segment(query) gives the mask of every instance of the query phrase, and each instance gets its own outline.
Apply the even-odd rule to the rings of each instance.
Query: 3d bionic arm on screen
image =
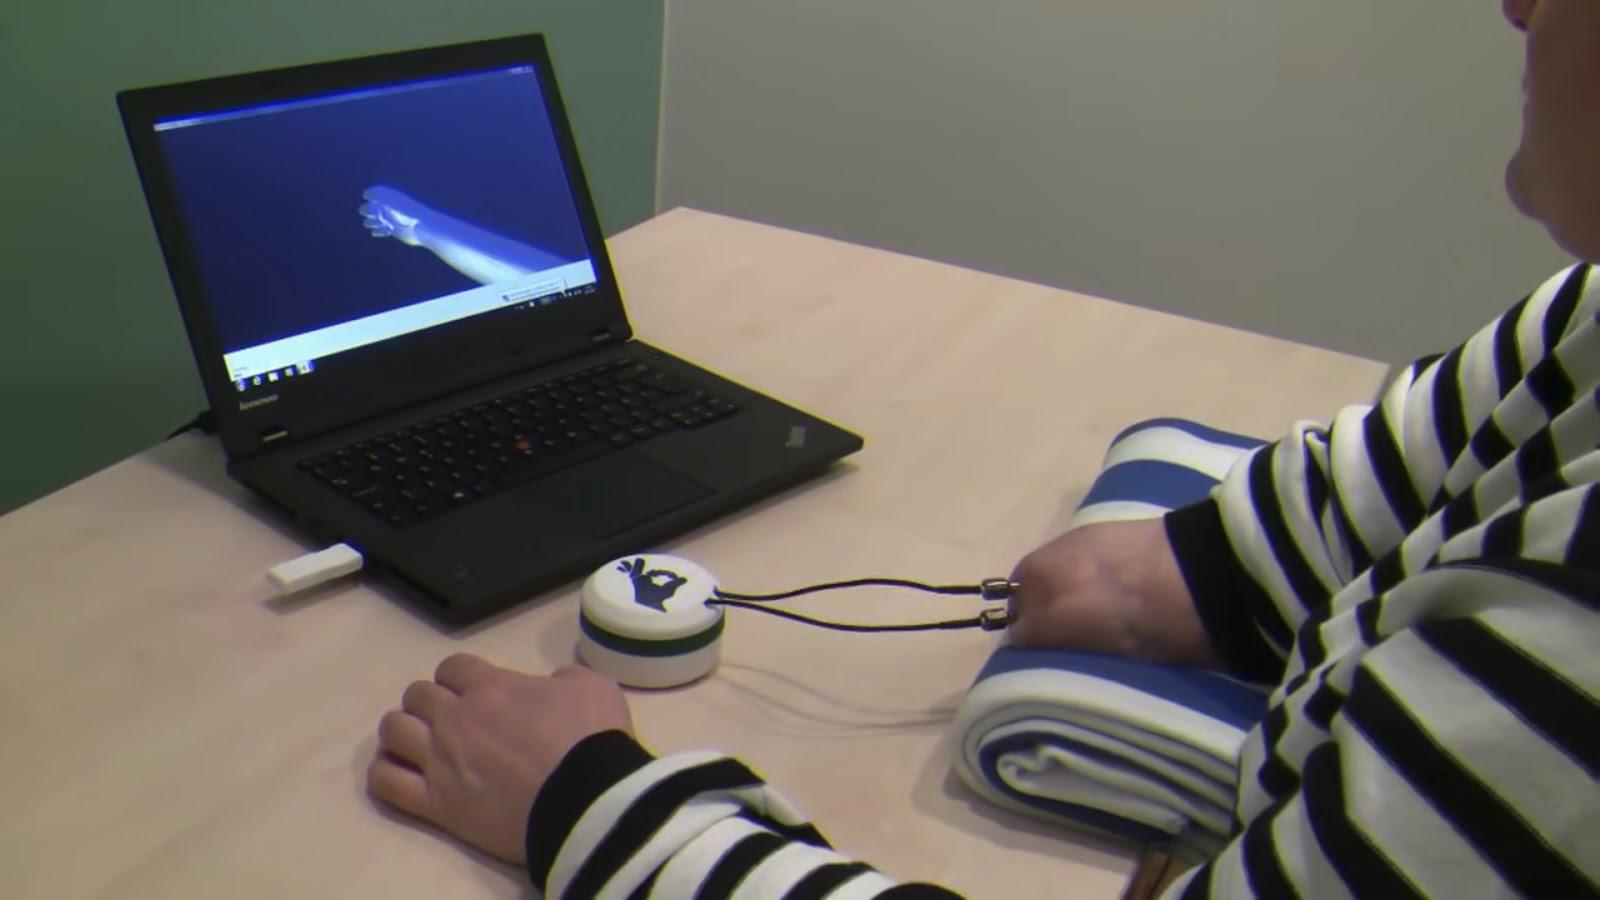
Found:
[[[375,237],[392,238],[408,245],[427,249],[462,274],[482,284],[499,283],[565,265],[569,262],[541,249],[487,230],[421,203],[400,190],[386,185],[375,185],[363,192],[364,203],[358,208],[366,228]]]

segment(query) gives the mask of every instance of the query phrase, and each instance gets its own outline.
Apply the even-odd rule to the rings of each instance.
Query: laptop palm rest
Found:
[[[518,494],[519,501],[537,506],[541,512],[558,516],[582,534],[594,538],[609,537],[711,494],[711,489],[676,471],[637,454],[626,453],[594,462],[536,483],[536,489]]]

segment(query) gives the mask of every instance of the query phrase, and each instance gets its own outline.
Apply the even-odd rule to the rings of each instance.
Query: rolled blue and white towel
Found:
[[[1208,856],[1225,842],[1232,829],[1239,749],[1247,732],[1265,715],[1268,687],[1242,682],[1217,673],[1124,660],[1096,654],[1002,647],[990,657],[963,701],[957,716],[955,768],[963,783],[988,802],[1038,818],[1117,837],[1143,845],[1163,845]],[[1159,516],[1169,510],[1203,499],[1241,457],[1264,442],[1176,418],[1142,422],[1119,435],[1110,445],[1100,473],[1074,515],[1071,526]]]

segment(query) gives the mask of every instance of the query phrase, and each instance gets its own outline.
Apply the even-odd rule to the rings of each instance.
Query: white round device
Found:
[[[685,559],[662,554],[644,553],[624,557],[599,568],[582,587],[578,656],[585,664],[624,685],[642,688],[665,688],[686,684],[708,675],[718,665],[724,622],[724,608],[706,603],[715,596],[716,582],[707,569]]]

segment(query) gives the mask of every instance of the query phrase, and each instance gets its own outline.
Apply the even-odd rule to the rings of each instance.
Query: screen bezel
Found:
[[[278,446],[584,352],[598,343],[630,339],[632,332],[543,34],[529,34],[126,90],[117,94],[117,103],[165,262],[219,434],[230,459],[250,455],[269,445]],[[303,379],[282,382],[271,402],[246,404],[234,384],[224,364],[224,346],[210,311],[212,300],[200,274],[155,127],[157,122],[295,98],[517,66],[533,66],[597,278],[594,292],[536,308],[494,311],[341,355],[346,358]]]

